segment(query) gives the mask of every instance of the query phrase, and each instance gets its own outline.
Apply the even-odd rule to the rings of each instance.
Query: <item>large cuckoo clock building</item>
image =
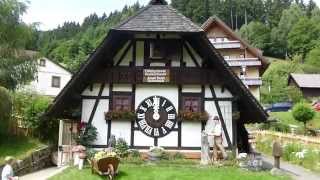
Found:
[[[267,115],[259,103],[229,66],[220,54],[213,46],[202,29],[170,6],[163,0],[152,0],[147,6],[131,17],[110,30],[107,36],[57,97],[48,111],[48,115],[56,118],[91,124],[97,128],[98,132],[97,140],[90,146],[97,148],[102,148],[106,147],[111,136],[122,138],[134,149],[147,149],[151,146],[159,146],[172,150],[201,150],[201,132],[205,129],[207,116],[217,116],[221,119],[223,131],[223,144],[228,148],[237,148],[241,151],[248,151],[247,135],[244,124],[249,123],[263,122],[267,121]]]

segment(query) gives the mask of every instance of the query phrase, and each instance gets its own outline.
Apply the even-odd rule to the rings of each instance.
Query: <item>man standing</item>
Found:
[[[222,144],[222,128],[220,120],[218,116],[216,116],[213,118],[214,122],[214,126],[212,134],[213,136],[213,161],[217,161],[218,159],[218,150],[222,153],[223,157],[223,159],[225,159],[227,158],[227,154],[225,150],[223,145]]]

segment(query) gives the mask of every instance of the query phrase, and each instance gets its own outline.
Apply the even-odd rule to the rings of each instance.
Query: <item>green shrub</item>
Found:
[[[315,114],[315,112],[310,105],[309,105],[305,103],[299,103],[295,105],[292,111],[292,116],[293,114],[294,119],[297,119],[296,120],[304,123],[304,128],[306,133],[306,123],[314,118]]]
[[[303,101],[303,95],[300,89],[295,86],[288,86],[287,89],[288,96],[290,100],[294,103],[297,103],[301,101],[302,99]]]
[[[133,158],[141,158],[141,155],[139,151],[137,150],[132,149],[132,150],[129,151],[129,156]]]
[[[177,152],[172,155],[172,159],[176,160],[185,159],[186,158],[185,155],[179,152]]]
[[[259,129],[264,130],[269,130],[281,132],[287,133],[290,132],[290,128],[289,125],[279,122],[272,122],[270,123],[264,123],[260,125],[259,124]]]
[[[9,126],[12,109],[12,100],[8,90],[5,88],[0,86],[0,135],[3,134],[7,134],[8,132],[8,128]]]
[[[118,138],[116,142],[115,149],[116,153],[122,158],[124,158],[128,156],[129,154],[129,147],[126,141],[122,138]]]
[[[74,137],[76,142],[81,145],[86,146],[88,146],[92,144],[97,138],[97,133],[98,135],[97,128],[90,124],[85,124],[80,127],[83,127],[79,130],[79,134],[78,135]]]

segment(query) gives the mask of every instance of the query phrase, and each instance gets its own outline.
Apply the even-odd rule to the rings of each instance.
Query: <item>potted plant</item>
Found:
[[[159,161],[161,158],[164,152],[164,148],[155,146],[152,147],[151,146],[148,152],[148,159],[151,161]]]
[[[178,115],[178,120],[181,121],[196,121],[194,122],[199,121],[204,122],[208,120],[209,116],[207,112],[206,111],[204,112],[198,112],[184,111],[180,111]]]

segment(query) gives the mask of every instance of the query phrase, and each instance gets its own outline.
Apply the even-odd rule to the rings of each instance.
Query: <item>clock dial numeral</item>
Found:
[[[167,113],[168,112],[172,110],[173,110],[173,106],[170,106],[166,108]]]
[[[152,99],[148,99],[144,102],[147,104],[148,108],[152,107],[153,105],[152,101],[150,100]]]
[[[139,112],[137,115],[138,119],[145,119],[145,113],[140,114]]]
[[[156,137],[160,136],[159,131],[158,127],[157,129],[156,127],[154,130],[154,136]]]
[[[148,125],[146,121],[145,120],[141,120],[140,122],[139,120],[139,125],[142,130],[146,128]]]
[[[167,130],[163,127],[161,127],[162,132],[163,134],[167,134]]]
[[[173,127],[174,123],[172,121],[168,120],[167,122],[166,120],[165,126],[169,128],[170,129]]]
[[[146,108],[142,106],[140,106],[139,109],[145,112],[147,111],[147,108]]]
[[[169,120],[173,120],[176,119],[176,115],[174,114],[168,114],[168,118]]]
[[[154,98],[153,96],[153,106],[155,107],[159,107],[160,102],[160,98],[155,96]]]
[[[161,106],[164,107],[167,101],[168,100],[164,100]]]
[[[153,128],[148,125],[147,126],[144,131],[149,135],[151,135]]]

